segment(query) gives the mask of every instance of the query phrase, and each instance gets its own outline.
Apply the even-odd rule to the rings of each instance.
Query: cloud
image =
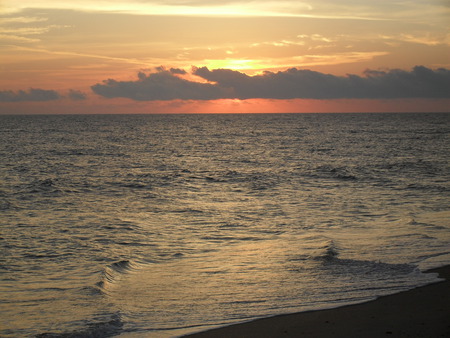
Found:
[[[369,1],[342,0],[338,1],[324,0],[307,1],[291,0],[217,0],[213,1],[207,0],[105,0],[101,1],[83,0],[60,0],[56,1],[46,0],[5,0],[0,2],[0,8],[5,13],[15,13],[30,9],[58,9],[96,13],[123,13],[137,15],[197,16],[268,17],[300,17],[338,20],[389,20],[413,22],[420,22],[428,25],[431,17],[436,25],[436,17],[445,25],[448,21],[450,11],[449,6],[442,0],[426,0],[392,1],[387,0]]]
[[[60,99],[63,97],[59,93],[53,90],[48,90],[31,88],[28,91],[20,90],[16,92],[8,90],[4,91],[0,91],[0,102],[15,102],[36,101],[51,101]]]
[[[112,61],[123,62],[133,64],[142,65],[147,64],[143,61],[133,58],[125,58],[109,56],[92,54],[86,53],[82,53],[67,51],[48,50],[43,48],[26,47],[24,46],[11,45],[9,46],[17,50],[33,52],[42,53],[53,55],[71,56],[78,57],[88,58],[101,59]]]
[[[104,81],[91,87],[95,93],[107,98],[124,97],[139,101],[170,100],[178,99],[183,100],[245,99],[263,98],[270,99],[385,99],[408,98],[450,98],[450,70],[442,69],[432,70],[422,66],[416,66],[411,71],[399,70],[379,71],[367,70],[363,76],[354,75],[338,76],[313,71],[294,68],[278,72],[265,72],[260,75],[251,76],[235,70],[225,69],[210,70],[205,67],[199,68],[193,67],[192,74],[204,80],[202,83],[187,80],[179,77],[178,74],[185,74],[180,70],[159,68],[157,73],[148,74],[139,73],[137,81],[118,81],[111,79]]]
[[[48,0],[21,0],[17,5],[15,0],[9,0],[6,8],[8,12],[16,12],[22,9],[28,8],[45,9],[52,8],[94,12],[110,12],[143,15],[192,15],[196,16],[203,15],[224,16],[228,15],[237,16],[258,16],[263,15],[288,16],[292,16],[294,12],[300,12],[313,9],[313,7],[307,3],[296,0],[280,0],[276,1],[270,0],[260,0],[256,2],[253,0],[216,0],[212,2],[207,0],[126,0],[119,0],[97,1],[94,5],[91,0],[60,0],[56,2]]]
[[[29,23],[44,22],[48,20],[47,18],[35,17],[29,17],[21,16],[19,17],[0,17],[0,23],[1,25],[13,23]]]
[[[170,71],[172,74],[176,74],[183,75],[187,73],[185,70],[177,68],[171,68]]]
[[[395,98],[450,98],[450,71],[445,69],[432,70],[422,66],[415,66],[411,72],[400,70],[392,70],[385,72],[366,71],[363,78],[354,74],[343,77],[307,70],[301,70],[294,68],[278,73],[266,72],[261,75],[251,77],[237,71],[221,69],[211,71],[204,67],[195,70],[194,74],[215,83],[220,86],[232,87],[239,99],[260,98],[287,99],[300,98],[317,99],[354,98],[370,98],[374,99]]]
[[[9,40],[15,42],[24,42],[31,43],[38,42],[42,41],[40,39],[30,38],[14,35],[10,35],[0,34],[0,40],[7,41]]]
[[[69,90],[68,96],[71,100],[78,101],[84,100],[88,97],[87,96],[86,94],[82,92],[77,90],[71,90],[73,89]]]
[[[108,98],[121,97],[129,98],[137,101],[172,100],[176,99],[187,100],[210,100],[219,99],[231,95],[226,93],[227,89],[213,84],[189,81],[181,78],[175,75],[182,73],[180,69],[172,69],[169,71],[159,68],[157,73],[152,73],[147,75],[141,71],[138,75],[138,80],[134,81],[117,81],[113,79],[104,80],[102,84],[96,84],[91,87],[94,93]]]
[[[68,98],[71,100],[80,101],[88,99],[86,94],[80,91],[71,89],[68,91],[67,96],[63,95],[58,92],[54,90],[48,90],[32,88],[26,91],[22,90],[15,91],[9,90],[0,91],[0,102],[39,102],[54,101]]]

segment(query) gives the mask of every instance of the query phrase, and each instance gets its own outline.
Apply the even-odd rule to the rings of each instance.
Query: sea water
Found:
[[[290,114],[216,115],[0,116],[0,209],[1,213],[0,258],[0,337],[51,337],[116,336],[148,337],[171,336],[266,316],[356,303],[437,281],[437,275],[421,273],[425,269],[450,263],[450,114]]]

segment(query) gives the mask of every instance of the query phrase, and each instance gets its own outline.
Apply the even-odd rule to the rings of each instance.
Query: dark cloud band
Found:
[[[87,96],[86,94],[80,91],[76,90],[69,90],[68,96],[71,100],[78,101],[86,100]]]
[[[36,89],[32,88],[27,91],[21,90],[16,92],[12,91],[0,91],[0,102],[15,102],[36,101],[49,101],[61,99],[61,95],[57,92],[53,90]]]
[[[40,102],[53,101],[63,99],[67,96],[62,95],[58,92],[54,90],[49,90],[32,88],[28,90],[11,91],[11,90],[0,91],[0,102]],[[67,95],[69,99],[77,101],[85,100],[87,98],[86,94],[80,91],[70,89]]]
[[[141,72],[138,75],[138,80],[134,81],[118,81],[111,79],[105,81],[101,84],[96,84],[90,88],[97,94],[108,98],[123,97],[139,101],[168,100],[180,99],[183,100],[210,100],[219,99],[228,96],[221,87],[213,84],[188,81],[175,75],[183,73],[179,70],[173,71],[169,71],[162,69],[158,69],[158,72],[147,75]]]
[[[136,81],[118,81],[111,79],[104,81],[91,87],[96,94],[109,98],[122,97],[140,101],[167,100],[181,99],[186,100],[243,99],[261,98],[274,99],[293,99],[297,98],[310,99],[385,99],[408,98],[450,98],[450,70],[442,69],[432,70],[422,66],[416,66],[410,71],[399,70],[379,71],[366,71],[363,76],[352,75],[338,76],[313,71],[294,68],[278,72],[265,72],[260,75],[250,76],[235,70],[225,69],[210,70],[206,67],[198,68],[193,67],[193,74],[209,82],[205,83],[189,81],[178,76],[186,73],[178,69],[165,70],[163,67],[148,75],[140,72]]]

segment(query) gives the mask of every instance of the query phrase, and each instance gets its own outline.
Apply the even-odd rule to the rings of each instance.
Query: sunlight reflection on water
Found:
[[[0,240],[2,246],[0,291],[2,336],[32,335],[48,332],[68,332],[110,335],[173,335],[179,329],[190,330],[258,317],[356,302],[431,282],[436,276],[420,274],[416,267],[425,268],[448,263],[450,171],[447,152],[450,133],[450,120],[447,114],[307,114],[293,115],[109,116],[2,117],[0,140],[4,146],[1,174],[5,177],[0,193],[0,206],[4,223]]]

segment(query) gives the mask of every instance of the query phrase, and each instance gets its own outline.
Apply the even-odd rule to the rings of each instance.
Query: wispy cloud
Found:
[[[7,16],[1,17],[0,15],[0,41],[14,41],[20,43],[35,43],[41,41],[41,36],[46,34],[53,30],[58,29],[66,28],[70,26],[64,25],[46,24],[49,18],[34,16]]]
[[[36,52],[55,55],[83,57],[87,58],[102,59],[111,61],[115,61],[128,63],[136,65],[146,66],[148,64],[147,60],[141,60],[134,58],[124,58],[111,56],[94,54],[86,53],[82,53],[70,51],[60,51],[52,50],[41,48],[28,47],[13,45],[7,46],[19,50]]]
[[[197,16],[291,16],[300,10],[311,10],[311,5],[300,1],[267,1],[261,0],[257,2],[251,1],[216,1],[212,4],[211,1],[141,1],[137,0],[123,1],[110,1],[102,0],[93,2],[88,0],[60,0],[56,2],[49,0],[22,0],[18,3],[15,1],[5,1],[5,7],[11,12],[28,8],[46,8],[78,10],[93,12],[116,12],[140,15],[179,15],[186,16],[190,15]]]
[[[90,87],[95,93],[106,98],[123,97],[138,101],[172,100],[176,99],[185,100],[244,99],[260,98],[275,99],[293,99],[297,98],[312,99],[368,98],[373,99],[420,98],[450,98],[450,70],[444,69],[432,70],[422,66],[417,66],[410,71],[399,70],[381,71],[366,71],[364,76],[351,75],[339,76],[294,68],[278,72],[266,72],[260,75],[250,76],[235,70],[225,69],[210,70],[206,67],[198,68],[194,67],[192,73],[209,82],[201,83],[187,80],[179,77],[177,73],[171,70],[160,69],[155,73],[145,74],[140,72],[137,81],[118,81],[110,79]]]
[[[301,41],[295,41],[283,39],[284,40],[274,41],[260,42],[251,44],[250,47],[257,47],[264,46],[279,47],[298,46],[304,46],[305,44],[305,42]]]
[[[0,18],[0,25],[15,23],[16,25],[17,23],[24,24],[40,22],[44,22],[48,20],[47,18],[37,17],[32,17],[20,16],[18,17],[6,17]]]
[[[32,38],[26,37],[10,34],[1,34],[0,32],[0,40],[7,41],[15,42],[32,43],[38,42],[41,40],[37,38]]]
[[[216,1],[212,2],[204,0],[192,1],[158,1],[132,0],[128,1],[120,0],[113,1],[101,0],[95,2],[88,0],[60,0],[56,2],[49,0],[22,0],[18,3],[12,0],[7,0],[5,7],[11,11],[21,10],[27,8],[48,8],[77,10],[93,12],[107,12],[124,13],[140,15],[161,15],[202,16],[243,16],[253,17],[257,16],[268,17],[293,17],[352,20],[388,20],[386,16],[373,14],[379,14],[379,10],[375,11],[373,7],[380,7],[368,4],[364,7],[356,7],[353,2],[349,0],[341,2],[339,6],[329,0],[304,1],[288,0],[277,1],[273,0],[262,0],[256,1],[248,0]]]
[[[60,28],[63,26],[51,25],[44,27],[29,27],[7,28],[0,28],[0,40],[7,41],[11,41],[27,43],[34,43],[42,41],[38,36],[48,32],[52,29],[56,28]]]
[[[38,35],[46,33],[50,31],[51,29],[56,28],[60,28],[63,26],[53,25],[48,25],[50,26],[42,27],[29,27],[9,28],[1,28],[0,26],[0,33],[7,34],[28,35]]]
[[[450,46],[450,33],[442,34],[432,34],[428,33],[424,34],[411,34],[403,33],[396,35],[381,35],[381,39],[392,42],[403,42],[421,44],[429,46],[446,45]]]
[[[347,63],[354,63],[366,61],[373,59],[373,58],[389,54],[388,52],[381,51],[365,52],[361,52],[356,51],[352,52],[348,52],[329,54],[308,54],[292,58],[296,63],[304,67],[318,66],[323,65],[337,65]]]

